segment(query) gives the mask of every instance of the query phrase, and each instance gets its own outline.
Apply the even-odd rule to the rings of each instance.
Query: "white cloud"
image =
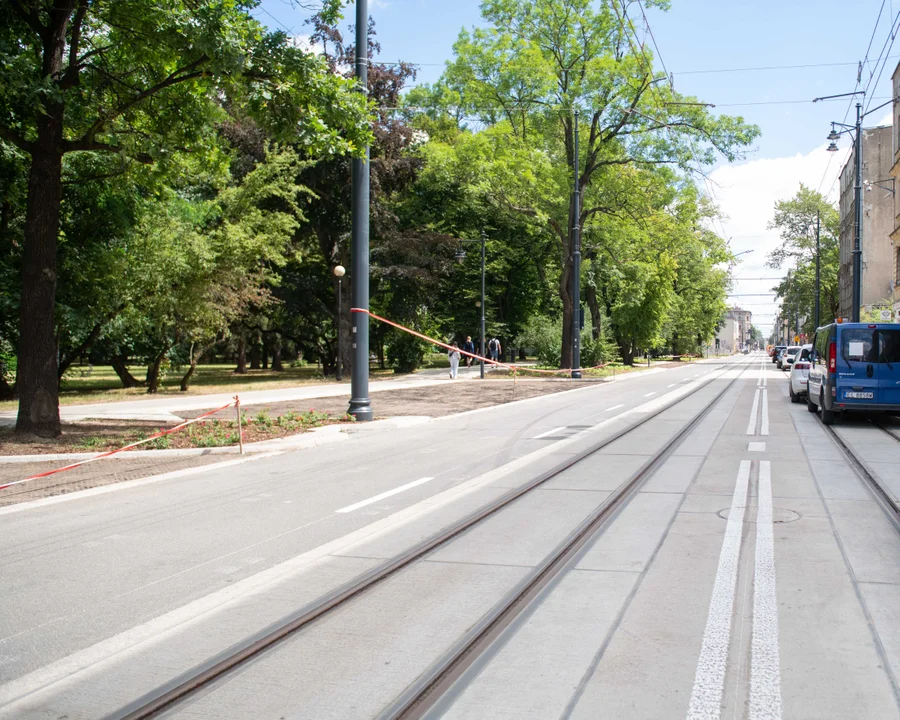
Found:
[[[740,264],[733,270],[736,279],[733,292],[740,295],[728,300],[754,312],[753,323],[767,336],[771,330],[778,307],[772,296],[754,297],[750,294],[768,293],[779,280],[756,280],[751,278],[783,276],[786,269],[774,270],[765,265],[767,255],[780,244],[778,233],[767,228],[772,219],[776,201],[788,199],[796,194],[801,184],[828,194],[831,201],[837,198],[837,178],[850,150],[846,142],[839,153],[826,152],[827,142],[808,153],[790,157],[758,159],[717,168],[710,175],[714,198],[724,216],[722,223],[733,252],[753,251],[740,259]]]

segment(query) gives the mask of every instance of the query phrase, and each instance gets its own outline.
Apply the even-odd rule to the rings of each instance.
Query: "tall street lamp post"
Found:
[[[369,307],[369,149],[367,145],[362,158],[353,158],[351,165],[352,204],[351,208],[352,230],[351,248],[352,284],[351,290],[353,307],[367,311]],[[358,421],[371,421],[374,415],[369,396],[369,316],[366,312],[352,313],[351,342],[352,347],[351,396],[348,411]],[[368,23],[367,0],[356,0],[355,55],[355,71],[358,91],[365,97],[367,93],[367,79]]]
[[[835,142],[842,134],[853,131],[854,135],[854,169],[855,173],[854,192],[854,235],[852,255],[853,261],[851,311],[851,322],[859,322],[860,316],[862,294],[861,283],[861,244],[862,210],[861,196],[862,180],[861,176],[862,168],[862,141],[861,122],[867,113],[862,113],[862,103],[856,103],[856,122],[852,126],[832,121],[832,129],[827,138],[830,142],[827,151],[836,152],[838,148]],[[857,95],[864,95],[863,90],[839,95],[816,98],[813,102],[820,100]],[[841,127],[842,131],[837,131],[835,127]]]
[[[480,310],[480,378],[484,380],[485,372],[485,264],[485,255],[486,233],[482,231],[479,239],[461,239],[460,242],[481,242],[481,301],[476,303]],[[456,261],[461,264],[467,255],[464,250],[460,249],[455,254]]]
[[[573,266],[572,297],[573,308],[572,331],[572,370],[571,377],[576,379],[582,377],[580,365],[581,304],[580,294],[581,249],[579,156],[579,112],[576,108],[574,115],[574,184],[573,211]]]
[[[333,274],[338,280],[338,294],[337,317],[337,352],[336,375],[336,381],[341,382],[343,378],[343,356],[341,324],[342,324],[342,279],[345,274],[345,268],[341,265],[336,265],[333,269]]]

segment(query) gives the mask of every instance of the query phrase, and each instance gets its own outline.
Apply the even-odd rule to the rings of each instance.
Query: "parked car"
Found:
[[[776,345],[772,350],[771,355],[773,363],[777,363],[779,357],[781,353],[785,350],[787,346],[780,345]]]
[[[792,403],[799,403],[808,393],[808,380],[811,363],[812,344],[802,345],[800,352],[796,356],[791,366],[789,389],[789,395]]]
[[[887,324],[843,323],[837,322],[817,329],[813,342],[812,365],[809,371],[807,405],[809,412],[822,411],[822,422],[829,426],[834,420],[836,413],[859,411],[875,411],[900,412],[900,324]]]
[[[790,346],[783,351],[783,352],[777,367],[783,370],[790,370],[791,367],[796,357],[801,352],[801,346]]]

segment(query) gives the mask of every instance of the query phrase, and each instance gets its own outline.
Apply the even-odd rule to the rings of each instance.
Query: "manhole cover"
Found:
[[[789,509],[773,507],[773,523],[786,523],[793,522],[800,519],[802,515],[795,511]],[[717,512],[718,516],[723,519],[727,519],[729,515],[731,508],[724,508]],[[745,520],[749,522],[755,522],[755,514]]]

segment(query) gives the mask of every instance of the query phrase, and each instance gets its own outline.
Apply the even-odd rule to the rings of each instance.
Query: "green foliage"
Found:
[[[840,292],[838,278],[840,263],[840,219],[838,211],[823,195],[801,184],[800,188],[794,198],[776,202],[774,217],[770,227],[779,231],[783,243],[767,257],[767,265],[779,269],[787,263],[795,266],[773,290],[782,298],[782,313],[793,318],[797,313],[807,318],[800,330],[811,336],[815,329],[816,224],[820,223],[820,251],[821,323],[825,324],[840,316]]]
[[[559,367],[562,350],[561,319],[552,320],[543,316],[533,316],[529,320],[522,331],[516,339],[516,345],[531,350],[537,358],[540,364],[548,366]]]
[[[413,372],[421,366],[426,354],[431,348],[430,344],[406,332],[398,331],[391,334],[387,344],[387,355],[389,363],[393,366],[396,373],[408,373]]]

